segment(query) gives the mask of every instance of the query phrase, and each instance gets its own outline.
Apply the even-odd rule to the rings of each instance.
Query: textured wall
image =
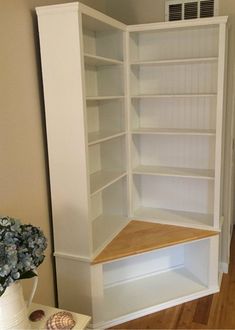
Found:
[[[155,22],[162,21],[164,20],[165,10],[165,0],[106,0],[106,10],[107,14],[127,24],[135,24]]]

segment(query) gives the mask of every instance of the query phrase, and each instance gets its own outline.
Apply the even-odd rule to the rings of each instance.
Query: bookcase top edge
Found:
[[[228,16],[219,16],[215,17],[198,19],[175,21],[165,22],[147,23],[145,24],[127,25],[127,30],[130,32],[135,32],[148,30],[167,29],[190,27],[195,26],[195,27],[200,26],[214,25],[225,24],[228,22],[229,18]]]
[[[83,4],[79,2],[70,2],[72,3],[59,4],[55,5],[41,6],[35,8],[37,15],[38,16],[49,15],[58,14],[56,13],[75,12],[79,12],[83,14],[91,17],[106,24],[110,25],[114,27],[125,31],[127,26],[123,23],[97,10]]]
[[[80,3],[76,2],[70,2],[72,3],[58,4],[54,5],[40,6],[35,8],[37,15],[52,14],[58,12],[74,11],[78,11],[80,6]]]

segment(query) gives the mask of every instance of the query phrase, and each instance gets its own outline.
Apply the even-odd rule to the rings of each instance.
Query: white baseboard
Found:
[[[220,265],[220,272],[227,274],[228,274],[229,270],[229,264],[224,262],[221,262]]]

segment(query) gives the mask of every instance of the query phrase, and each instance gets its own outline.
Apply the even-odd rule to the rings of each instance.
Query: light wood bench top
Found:
[[[104,263],[109,261],[154,250],[179,244],[214,236],[219,234],[218,232],[191,228],[168,225],[159,224],[148,222],[133,220],[115,237],[93,261],[92,264]]]

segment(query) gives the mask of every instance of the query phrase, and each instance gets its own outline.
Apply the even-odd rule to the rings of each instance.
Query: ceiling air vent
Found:
[[[213,17],[214,15],[214,4],[215,6],[214,0],[208,0],[206,1],[201,1],[200,8],[200,16],[201,18],[206,17]]]
[[[182,13],[183,5],[181,4],[173,4],[169,6],[169,21],[181,20],[182,18]]]
[[[184,19],[193,19],[198,18],[198,2],[189,2],[184,4]]]
[[[217,15],[218,13],[218,0],[167,0],[166,3],[166,21],[173,21],[193,19],[199,18],[212,17]]]

